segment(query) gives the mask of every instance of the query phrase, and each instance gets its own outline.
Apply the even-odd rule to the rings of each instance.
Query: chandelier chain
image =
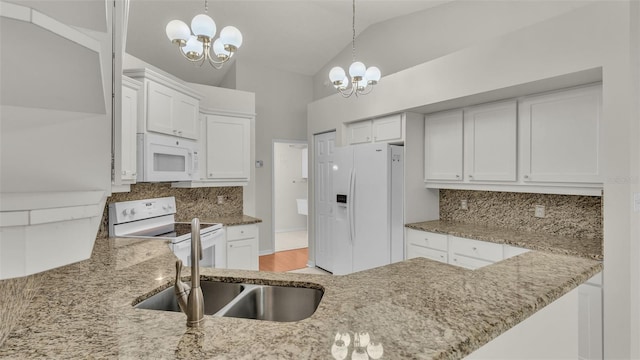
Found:
[[[355,0],[353,0],[352,5],[352,53],[352,59],[354,63],[356,58],[355,53],[355,38],[356,34],[355,25],[355,14],[356,10],[355,5]]]
[[[208,13],[208,0],[205,0],[205,13]]]

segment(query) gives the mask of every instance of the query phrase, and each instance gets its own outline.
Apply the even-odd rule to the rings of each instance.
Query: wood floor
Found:
[[[284,272],[304,268],[307,266],[308,256],[308,248],[301,248],[292,250],[276,252],[275,254],[260,256],[259,259],[259,270],[261,271]]]

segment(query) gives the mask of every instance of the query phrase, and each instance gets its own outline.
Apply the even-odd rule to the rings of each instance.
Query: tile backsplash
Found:
[[[113,202],[117,202],[174,196],[176,199],[176,220],[189,222],[193,217],[206,218],[215,218],[240,215],[243,215],[243,191],[242,187],[222,187],[184,188],[172,188],[170,183],[140,183],[131,185],[131,191],[126,193],[115,193],[110,196],[105,207],[101,227],[97,237],[103,237],[108,236],[108,205]],[[224,204],[218,204],[217,202],[218,196],[224,196]]]
[[[440,219],[444,220],[500,227],[524,231],[549,233],[564,236],[580,238],[603,238],[602,215],[602,197],[593,196],[561,195],[459,190],[447,190],[441,189],[439,193],[440,201]],[[545,218],[534,217],[535,205],[543,205],[545,209]],[[461,200],[467,200],[468,210],[461,210]]]

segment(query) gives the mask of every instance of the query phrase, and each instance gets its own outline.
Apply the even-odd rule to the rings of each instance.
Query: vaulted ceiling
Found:
[[[351,43],[352,2],[348,0],[208,0],[208,14],[215,20],[218,30],[228,25],[233,25],[240,29],[244,38],[243,44],[234,58],[275,68],[313,76],[330,60]],[[215,85],[219,84],[230,66],[222,70],[215,70],[207,65],[200,68],[187,62],[165,36],[165,26],[170,20],[179,19],[189,24],[193,16],[204,12],[204,0],[131,0],[127,35],[126,52],[170,73],[186,81]],[[392,0],[357,0],[356,5],[356,30],[359,34],[370,25],[400,16],[437,6],[451,0],[422,0],[418,1]]]

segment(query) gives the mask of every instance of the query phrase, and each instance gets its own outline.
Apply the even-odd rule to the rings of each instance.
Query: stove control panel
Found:
[[[176,214],[176,208],[175,197],[165,197],[162,198],[138,200],[114,203],[109,204],[109,224],[118,224],[152,218],[165,215]]]

